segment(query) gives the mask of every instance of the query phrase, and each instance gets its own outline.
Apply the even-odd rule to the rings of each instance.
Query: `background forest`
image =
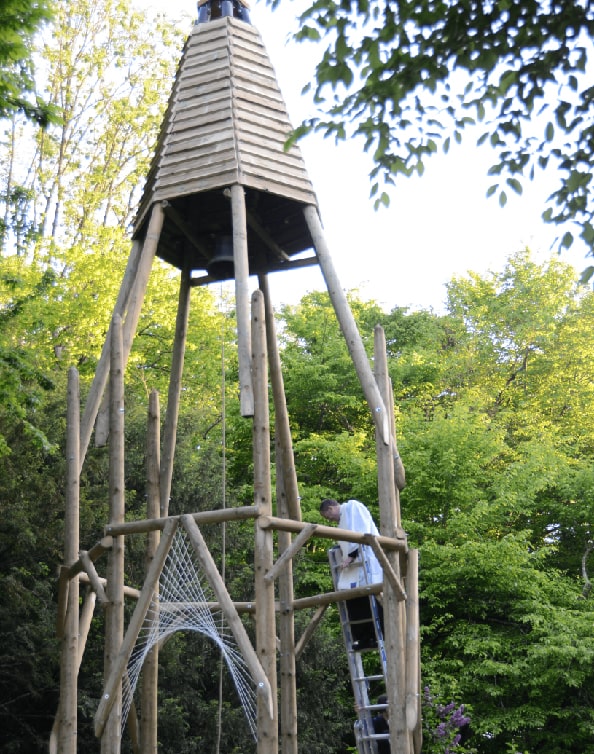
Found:
[[[510,258],[505,268],[485,276],[469,275],[448,283],[446,313],[383,308],[351,292],[351,307],[370,354],[375,324],[385,327],[400,449],[409,481],[400,499],[410,545],[420,548],[422,675],[433,701],[426,701],[425,752],[445,751],[437,729],[439,704],[463,705],[472,718],[467,746],[480,754],[594,752],[593,609],[589,560],[594,544],[594,380],[594,293],[579,283],[573,270],[557,258],[538,266],[525,248]],[[78,367],[84,401],[103,343],[130,248],[127,232],[147,168],[183,40],[181,33],[114,0],[56,1],[53,22],[37,40],[38,69],[43,73],[43,129],[25,108],[2,109],[0,157],[0,752],[45,752],[59,697],[59,646],[55,636],[57,569],[62,562],[65,473],[66,370]],[[327,295],[317,291],[276,312],[304,520],[317,521],[320,497],[359,498],[378,516],[374,429]],[[218,289],[193,289],[171,506],[172,513],[251,504],[251,424],[238,416],[233,306]],[[160,751],[169,754],[200,751],[247,752],[254,748],[233,688],[223,688],[221,738],[218,742],[219,666],[214,648],[198,635],[175,635],[160,655]],[[166,394],[179,282],[175,270],[155,265],[126,375],[126,490],[128,519],[145,515],[144,445],[149,391]],[[300,750],[309,754],[346,753],[352,745],[353,703],[336,612],[331,609],[309,643],[298,665]],[[252,599],[252,530],[232,523],[223,535],[217,526],[205,532],[235,600]],[[102,536],[108,508],[107,448],[90,448],[81,483],[81,543],[88,548]],[[80,671],[79,750],[98,751],[91,724],[101,690],[103,664],[102,617],[98,611]],[[295,563],[296,595],[305,597],[330,587],[325,542],[313,540]],[[129,542],[130,586],[140,586],[144,542]],[[297,615],[298,636],[311,616]]]

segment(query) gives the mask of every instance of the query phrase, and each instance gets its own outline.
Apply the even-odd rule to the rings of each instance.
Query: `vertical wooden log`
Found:
[[[381,533],[387,536],[394,536],[396,529],[401,524],[399,494],[394,482],[394,460],[392,444],[386,449],[381,436],[376,439],[382,444],[377,446],[378,480],[378,486],[380,509],[380,527]],[[377,325],[374,331],[374,376],[388,414],[393,416],[392,395],[388,371],[385,335],[383,329]],[[390,419],[390,435],[393,435],[393,419]]]
[[[282,463],[284,474],[284,484],[281,493],[282,501],[277,496],[277,506],[281,505],[285,512],[279,511],[278,515],[301,521],[301,514],[300,501],[287,405],[275,324],[267,276],[261,275],[259,279],[259,285],[264,297],[266,328],[266,337],[270,375],[275,413],[275,435],[277,446],[277,466]]]
[[[276,495],[278,516],[285,518],[291,517],[301,521],[297,482],[290,431],[274,317],[267,277],[263,275],[258,278],[264,301],[267,351],[275,412]],[[293,576],[292,561],[290,558],[283,566],[278,578],[280,611],[279,617],[280,657],[280,748],[282,754],[297,754],[298,747],[297,724],[297,695],[293,597]],[[290,532],[278,531],[278,552],[281,556],[291,544]]]
[[[157,734],[157,704],[159,647],[156,643],[147,654],[142,670],[140,740],[142,754],[157,754],[158,745]],[[159,518],[160,506],[159,477],[160,465],[160,413],[159,396],[157,391],[152,391],[149,397],[146,461],[147,467],[147,519]],[[148,532],[145,565],[145,574],[149,571],[159,544],[160,534],[159,529]],[[156,606],[154,620],[158,618]],[[158,593],[154,592],[153,596],[157,597]],[[159,604],[155,598],[155,605]]]
[[[406,485],[406,477],[404,465],[400,456],[397,444],[394,411],[394,404],[393,385],[389,380],[389,395],[388,406],[392,406],[392,410],[389,411],[391,422],[391,438],[394,469],[394,481],[398,492],[402,491]],[[400,513],[398,519],[398,524],[400,527]]]
[[[79,600],[79,585],[78,578],[70,580],[68,594],[65,627],[61,650],[60,683],[61,689],[58,740],[58,748],[61,754],[77,754],[77,686],[78,666]],[[64,538],[64,564],[69,567],[78,559],[79,541],[79,477],[80,419],[80,403],[79,378],[77,370],[72,367],[68,373],[66,457],[67,475]]]
[[[160,514],[163,518],[168,515],[176,438],[185,350],[190,304],[190,271],[187,267],[181,272],[178,306],[176,318],[176,325],[172,359],[164,433],[162,458],[160,468]]]
[[[254,413],[254,400],[251,370],[250,317],[249,294],[249,266],[247,240],[247,227],[244,191],[242,185],[236,184],[231,187],[232,222],[233,226],[233,244],[237,329],[240,391],[240,405],[241,415],[245,417],[252,417]]]
[[[407,620],[406,639],[406,712],[407,728],[413,735],[413,748],[416,754],[420,751],[420,745],[422,740],[421,723],[420,690],[420,638],[419,615],[418,586],[418,550],[411,548],[408,552],[407,583],[407,591],[408,597],[406,605]]]
[[[146,237],[138,260],[131,254],[114,314],[122,318],[126,308],[126,331],[132,334],[127,337],[130,342],[136,330],[139,316],[162,227],[164,214],[162,204],[158,203],[153,207]],[[111,328],[110,328],[87,399],[81,423],[81,434],[79,468],[83,465],[92,432],[109,374],[111,345]]]
[[[407,727],[406,712],[406,668],[405,639],[406,613],[404,603],[397,599],[397,594],[389,579],[384,578],[384,615],[386,658],[386,682],[390,714],[390,728],[391,750],[392,754],[411,754],[411,737]],[[386,445],[376,429],[376,444],[378,468],[378,485],[380,508],[380,531],[382,535],[394,537],[399,521],[399,496],[394,480],[394,460],[392,443]],[[385,336],[382,328],[377,326],[374,333],[374,352],[375,378],[385,406],[393,413],[387,363]],[[386,555],[397,578],[401,576],[400,560],[397,552],[391,552]]]
[[[256,519],[255,534],[255,554],[254,558],[256,611],[256,643],[258,657],[269,681],[274,707],[274,713],[271,719],[260,698],[258,704],[258,754],[278,754],[276,651],[276,628],[274,598],[274,583],[265,579],[266,574],[273,564],[273,533],[271,529],[262,529]],[[254,483],[254,502],[263,515],[272,515],[270,460],[270,439],[266,343],[263,293],[257,289],[252,296],[252,365],[254,405],[253,436]]]
[[[345,294],[339,281],[330,255],[316,207],[308,204],[304,209],[304,216],[310,231],[322,273],[340,326],[344,336],[364,394],[372,414],[373,421],[384,444],[390,444],[390,428],[389,417],[374,378],[365,349]]]
[[[109,510],[109,523],[123,523],[125,515],[124,463],[124,366],[121,317],[114,315],[111,328],[110,397]],[[113,543],[108,558],[106,593],[108,598],[108,604],[105,611],[106,636],[104,661],[105,677],[109,677],[123,640],[124,628],[124,535],[113,536]],[[104,730],[101,741],[101,754],[119,754],[121,747],[122,699],[122,686],[121,679],[113,693],[111,704],[111,713]]]

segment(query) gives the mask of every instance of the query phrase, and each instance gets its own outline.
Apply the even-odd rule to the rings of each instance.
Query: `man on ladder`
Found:
[[[383,574],[381,566],[371,548],[367,545],[357,546],[352,543],[342,541],[337,543],[343,559],[338,564],[338,576],[335,588],[348,589],[383,582]],[[321,501],[320,514],[327,520],[338,524],[339,528],[378,536],[379,532],[369,511],[363,503],[353,499],[341,504],[331,497]],[[377,638],[369,598],[361,597],[347,602],[347,607],[352,633],[353,643],[352,648],[357,651],[377,647]],[[383,611],[379,602],[377,606],[381,630],[383,628]]]

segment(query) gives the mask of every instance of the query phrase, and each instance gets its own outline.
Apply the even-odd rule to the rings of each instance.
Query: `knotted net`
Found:
[[[253,737],[257,739],[256,687],[224,614],[219,608],[213,609],[217,602],[213,591],[204,575],[199,572],[188,536],[182,528],[177,528],[159,580],[158,598],[151,603],[127,667],[127,681],[123,684],[122,707],[122,727],[126,721],[145,658],[153,646],[161,644],[176,631],[197,631],[210,639],[219,647],[232,678]]]

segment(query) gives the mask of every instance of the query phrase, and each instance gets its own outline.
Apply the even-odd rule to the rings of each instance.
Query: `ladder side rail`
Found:
[[[385,679],[385,667],[383,675],[366,676],[362,661],[361,654],[353,649],[353,641],[351,629],[351,621],[348,614],[346,601],[337,602],[343,636],[347,653],[347,657],[358,718],[354,725],[354,733],[358,754],[377,754],[377,745],[373,738],[373,726],[368,692],[370,678],[377,679]],[[338,580],[339,564],[337,560],[338,547],[333,547],[328,552],[334,588],[338,590]]]

